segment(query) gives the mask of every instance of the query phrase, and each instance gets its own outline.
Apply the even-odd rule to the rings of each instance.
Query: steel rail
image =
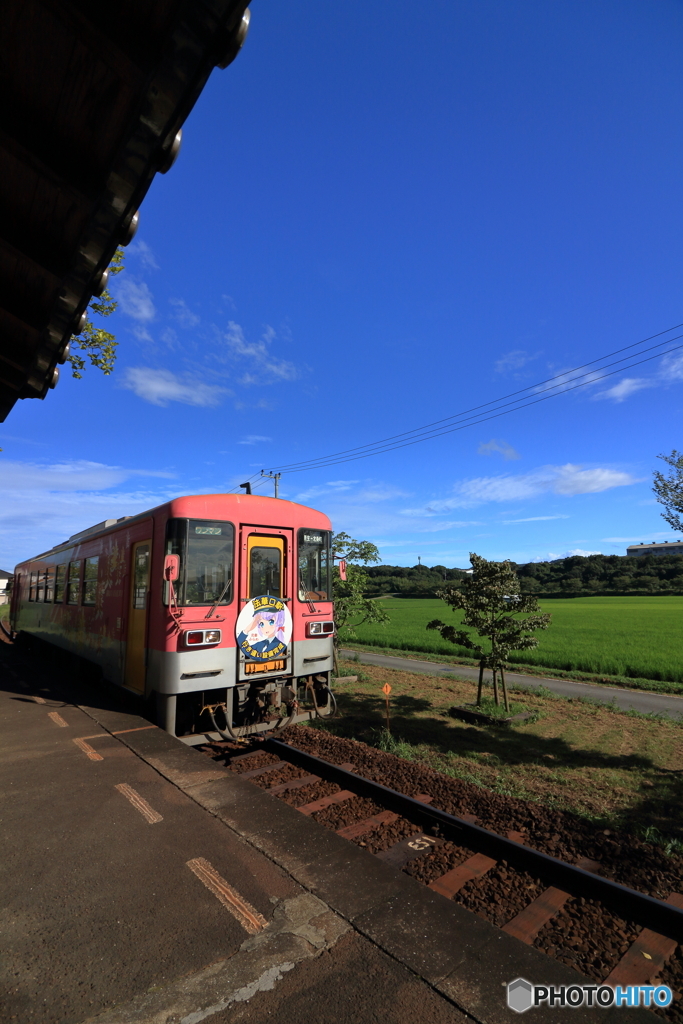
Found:
[[[683,943],[683,911],[669,904],[521,844],[414,799],[278,740],[269,738],[263,745],[281,758],[339,785],[344,789],[350,789],[407,818],[426,828],[438,828],[440,834],[478,852],[482,852],[496,860],[506,860],[509,864],[577,897],[596,900],[620,917],[635,922],[679,943]]]

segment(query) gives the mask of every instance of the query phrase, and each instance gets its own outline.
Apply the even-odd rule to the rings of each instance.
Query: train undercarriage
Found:
[[[156,694],[157,723],[168,732],[190,743],[203,741],[207,734],[227,740],[236,740],[261,733],[279,730],[288,725],[318,718],[331,717],[336,711],[336,702],[330,686],[328,672],[304,677],[251,681],[221,689],[175,695]]]

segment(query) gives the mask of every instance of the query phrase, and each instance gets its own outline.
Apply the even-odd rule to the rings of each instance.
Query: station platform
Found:
[[[125,696],[78,680],[45,657],[28,654],[15,645],[0,643],[0,971],[0,1020],[20,1024],[256,1024],[272,1020],[284,1024],[458,1024],[467,1020],[495,1024],[519,1019],[506,1005],[506,984],[521,976],[538,985],[589,984],[588,980],[430,890],[152,725]],[[573,1022],[624,1020],[624,1010],[533,1008],[528,1019],[541,1023],[567,1012]],[[653,1021],[648,1010],[628,1009],[628,1021]]]

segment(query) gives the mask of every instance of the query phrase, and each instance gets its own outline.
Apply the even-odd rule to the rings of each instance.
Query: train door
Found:
[[[151,552],[151,540],[138,542],[133,545],[130,578],[130,588],[128,612],[128,624],[124,681],[126,687],[139,693],[143,693],[145,688],[146,668],[146,641]]]
[[[292,569],[294,563],[293,554],[293,530],[277,530],[255,527],[243,527],[241,541],[240,610],[249,605],[255,611],[252,601],[265,597],[278,600],[279,606],[285,605],[288,610],[279,617],[289,621],[285,649],[280,657],[266,657],[267,647],[276,646],[275,638],[251,636],[254,646],[250,658],[240,651],[240,678],[244,679],[256,673],[269,672],[285,672],[290,665],[291,649],[289,645],[291,629],[291,601],[293,592]],[[262,661],[255,656],[257,652],[262,653]],[[282,631],[277,635],[282,640]]]

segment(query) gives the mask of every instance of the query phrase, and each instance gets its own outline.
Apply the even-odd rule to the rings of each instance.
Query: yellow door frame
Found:
[[[247,599],[251,593],[251,552],[254,547],[269,547],[279,550],[280,554],[280,594],[276,595],[283,598],[285,587],[285,538],[281,536],[254,534],[249,534],[247,538],[247,586],[246,595]]]

